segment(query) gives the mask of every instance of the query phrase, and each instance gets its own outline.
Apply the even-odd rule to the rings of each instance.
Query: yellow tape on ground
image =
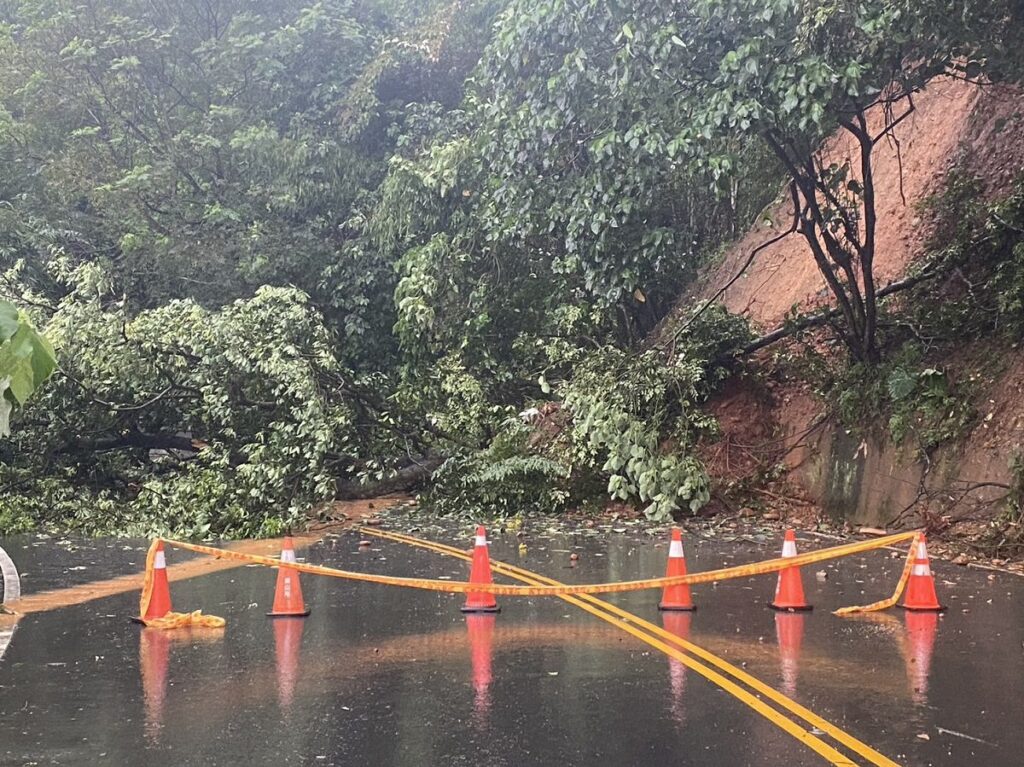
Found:
[[[164,630],[168,630],[184,628],[223,628],[226,624],[225,618],[203,614],[201,610],[197,610],[190,613],[171,612],[160,618],[141,621],[148,628],[154,628]]]
[[[679,576],[598,584],[544,586],[518,586],[503,584],[483,584],[391,576],[345,570],[304,563],[288,563],[290,568],[300,572],[357,581],[451,593],[487,593],[506,596],[553,596],[616,593],[661,588],[674,585],[707,583],[776,572],[787,568],[807,565],[877,549],[913,539],[918,533],[909,532],[896,534],[877,539],[846,544],[792,557],[781,557],[760,562]],[[164,539],[166,545],[212,556],[274,567],[280,566],[280,561],[274,558],[236,552],[204,545]],[[151,559],[147,559],[147,574],[152,566]]]
[[[559,596],[564,600],[612,624],[679,661],[724,689],[822,756],[833,765],[851,765],[855,764],[812,733],[790,721],[742,688],[674,647],[667,647],[663,639],[700,658],[741,682],[848,748],[878,767],[899,767],[897,763],[749,674],[706,650],[621,608],[589,595],[579,597]],[[430,550],[469,561],[472,556],[455,548],[405,535],[366,528],[363,533]],[[557,581],[499,561],[491,561],[494,572],[528,582],[560,585]]]

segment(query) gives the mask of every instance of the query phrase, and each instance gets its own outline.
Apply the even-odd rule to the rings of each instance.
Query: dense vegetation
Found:
[[[874,366],[882,355],[872,264],[875,228],[870,152],[934,77],[995,78],[1019,72],[1020,4],[940,0],[650,0],[616,3],[576,0],[331,0],[285,3],[262,0],[5,0],[0,6],[0,294],[19,306],[56,348],[58,370],[32,400],[17,395],[12,436],[0,444],[0,532],[48,525],[92,531],[169,529],[186,535],[269,534],[296,522],[318,502],[435,477],[425,499],[437,509],[512,513],[525,505],[552,510],[615,498],[640,505],[651,518],[699,508],[708,498],[708,479],[692,448],[716,427],[699,406],[735,364],[735,351],[752,341],[745,323],[711,306],[698,307],[666,344],[647,341],[702,266],[783,191],[841,312],[834,331],[856,361]],[[824,166],[821,141],[839,127],[861,142],[861,168]],[[871,107],[886,109],[885,132],[869,134],[864,117]]]

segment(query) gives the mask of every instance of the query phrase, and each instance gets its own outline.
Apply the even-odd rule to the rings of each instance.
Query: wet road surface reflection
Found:
[[[246,567],[171,584],[176,609],[198,609],[227,618],[226,629],[161,632],[128,624],[138,595],[124,594],[21,618],[0,661],[0,764],[571,765],[575,764],[808,765],[825,763],[782,731],[679,663],[560,600],[505,598],[500,615],[462,615],[458,597],[302,576],[309,618],[271,620],[264,616],[273,598],[275,572]],[[902,556],[877,552],[805,571],[804,585],[813,613],[776,613],[764,606],[775,586],[770,576],[693,588],[700,610],[658,614],[656,591],[613,595],[609,600],[735,663],[896,760],[907,765],[1018,765],[1024,748],[1019,703],[1024,697],[1024,581],[935,563],[940,597],[951,607],[946,614],[890,612],[843,620],[829,614],[835,608],[889,595],[902,566]],[[623,534],[602,538],[578,534],[535,536],[523,554],[515,537],[492,534],[492,556],[570,583],[649,577],[664,572],[667,539]],[[68,577],[109,577],[135,572],[141,561],[142,542],[78,542],[71,547],[23,540],[1,542],[19,564],[27,560],[37,577],[25,579],[25,591],[59,585]],[[299,556],[311,562],[396,575],[465,578],[465,563],[385,542],[360,549],[356,533],[329,538]],[[722,543],[694,538],[685,541],[690,571],[773,557],[779,541]],[[423,536],[468,548],[472,530],[434,529]],[[824,545],[816,540],[800,540],[801,551]],[[170,564],[186,558],[174,551]]]

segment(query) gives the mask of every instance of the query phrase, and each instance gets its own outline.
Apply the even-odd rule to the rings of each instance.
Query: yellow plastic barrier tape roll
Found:
[[[392,576],[344,570],[299,562],[287,564],[290,568],[300,572],[371,583],[450,593],[489,593],[505,596],[550,596],[615,593],[661,588],[674,585],[707,583],[776,572],[787,568],[807,565],[877,549],[913,539],[918,533],[906,532],[867,541],[856,542],[790,557],[781,557],[749,564],[679,576],[620,582],[576,585],[542,586],[521,586],[502,584],[484,584]],[[280,566],[280,561],[274,558],[236,552],[209,546],[167,539],[163,539],[167,545],[219,558],[224,558],[272,567]],[[149,572],[153,561],[147,558],[147,586],[151,587]],[[143,599],[149,600],[144,588]]]
[[[203,614],[201,610],[197,610],[190,613],[183,613],[171,612],[161,618],[142,621],[147,628],[166,630],[185,628],[223,628],[226,624],[225,618]]]

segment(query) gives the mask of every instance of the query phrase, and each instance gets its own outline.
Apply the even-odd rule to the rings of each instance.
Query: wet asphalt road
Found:
[[[245,567],[172,584],[175,610],[202,608],[229,621],[223,631],[157,632],[127,623],[138,602],[134,592],[22,618],[0,662],[0,765],[704,765],[825,764],[821,758],[727,693],[634,638],[558,599],[504,599],[498,616],[462,616],[459,597],[303,576],[303,588],[313,616],[305,620],[267,620],[275,574],[263,568]],[[869,618],[839,619],[828,612],[890,595],[904,560],[884,551],[804,569],[804,586],[816,609],[809,614],[778,615],[765,606],[775,584],[771,575],[694,588],[697,613],[659,615],[652,591],[611,596],[610,600],[726,658],[903,765],[1021,765],[1024,751],[1024,580],[936,563],[939,594],[951,609],[941,617],[892,611]],[[667,548],[663,536],[540,534],[528,535],[525,555],[512,535],[492,537],[492,556],[570,583],[641,578],[663,573]],[[136,571],[145,558],[143,541],[0,540],[24,574],[24,594]],[[300,554],[308,562],[400,575],[464,579],[464,563],[383,540],[360,550],[358,533],[342,533]],[[778,543],[717,542],[691,537],[685,543],[691,572],[775,556]],[[470,528],[431,528],[416,534],[466,548]],[[799,538],[802,551],[831,543]],[[174,550],[171,565],[188,557]],[[572,550],[581,558],[570,568]]]

